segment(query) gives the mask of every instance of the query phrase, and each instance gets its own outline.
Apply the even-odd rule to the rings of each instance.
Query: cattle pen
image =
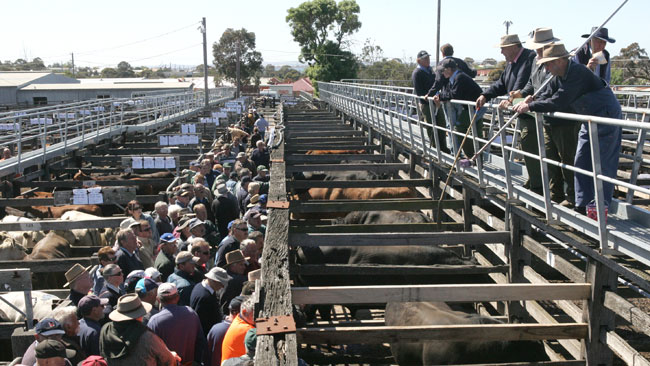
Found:
[[[636,205],[614,207],[639,230],[632,238],[615,216],[604,227],[593,220],[570,215],[543,197],[532,196],[519,184],[525,172],[511,158],[518,153],[511,130],[500,137],[507,143],[493,145],[491,157],[479,160],[478,166],[456,168],[442,204],[443,217],[436,224],[436,198],[440,196],[453,156],[432,148],[413,95],[385,86],[338,83],[319,83],[321,99],[308,106],[284,108],[283,143],[272,152],[270,208],[261,279],[256,292],[259,299],[259,316],[265,320],[258,330],[256,361],[264,365],[297,365],[301,359],[310,364],[396,364],[387,346],[430,341],[460,343],[533,340],[542,342],[547,361],[487,361],[478,363],[511,365],[536,364],[554,365],[605,364],[649,365],[647,358],[650,318],[647,312],[647,237],[643,238],[645,214],[633,216],[645,202],[644,189],[635,181],[643,166],[622,164],[620,175],[628,179],[618,196]],[[385,258],[374,263],[308,263],[299,261],[300,251],[320,246],[333,248],[401,246],[405,248],[441,246],[475,262],[462,265],[428,265],[396,264]],[[382,313],[385,304],[413,302],[472,303],[475,311],[499,322],[490,324],[457,324],[431,323],[388,325]],[[332,219],[332,213],[343,215],[352,211],[387,211],[391,210],[424,212],[435,219],[427,223],[372,224],[347,224]],[[321,188],[330,194],[353,188],[371,189],[381,187],[413,187],[418,194],[408,198],[344,199],[303,199],[295,192]],[[627,108],[628,118],[627,154],[643,155],[646,128],[629,120],[646,121],[648,110]],[[297,173],[365,171],[381,176],[372,180],[324,180],[296,179]],[[305,321],[297,310],[320,305],[336,305],[326,319]],[[488,135],[504,122],[504,113],[494,108],[485,118],[490,124]],[[454,282],[460,277],[481,277],[480,283]],[[358,308],[370,308],[365,317],[350,316]],[[331,150],[328,155],[312,155],[318,149]],[[476,147],[485,140],[472,140]]]

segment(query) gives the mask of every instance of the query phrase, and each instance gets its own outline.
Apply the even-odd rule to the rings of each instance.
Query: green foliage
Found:
[[[135,77],[135,72],[134,72],[132,67],[128,62],[124,61],[123,61],[119,63],[118,62],[117,68],[118,78],[130,78]]]
[[[361,65],[358,77],[361,79],[394,80],[400,80],[405,81],[405,85],[401,86],[411,86],[410,78],[413,70],[417,65],[413,63],[404,63],[397,59],[388,60],[384,59],[373,63],[369,65]]]
[[[640,47],[638,43],[635,42],[620,50],[620,54],[612,58],[612,75],[611,84],[626,84],[630,85],[637,84],[644,84],[650,81],[650,60],[645,49]]]
[[[506,61],[501,61],[496,64],[496,68],[493,70],[489,72],[487,79],[489,81],[495,81],[500,78],[500,77],[504,70],[506,65]]]
[[[372,64],[383,59],[383,49],[379,46],[374,44],[371,39],[366,39],[363,46],[360,57],[361,61],[365,64]]]
[[[312,0],[304,2],[297,7],[288,9],[286,20],[290,27],[293,38],[301,47],[300,61],[307,61],[310,65],[306,73],[313,81],[324,81],[339,80],[343,78],[354,78],[358,69],[356,58],[350,52],[343,49],[344,40],[348,36],[358,31],[361,26],[358,15],[361,10],[355,0],[343,0],[337,4],[335,0]]]
[[[262,57],[261,53],[255,50],[256,44],[254,32],[248,32],[244,28],[237,30],[228,27],[223,33],[218,43],[213,44],[213,50],[214,62],[217,73],[221,75],[226,79],[234,83],[236,82],[237,52],[238,46],[240,51],[240,76],[241,86],[249,84],[251,79],[257,73],[262,71]]]
[[[105,68],[101,70],[100,75],[103,78],[117,78],[119,74],[117,70],[114,68]]]
[[[300,71],[297,70],[288,65],[284,65],[276,70],[275,65],[266,65],[262,74],[262,76],[267,77],[274,77],[281,81],[288,80],[295,81],[299,79],[303,76]]]
[[[27,61],[23,59],[18,59],[13,62],[9,61],[5,61],[4,63],[0,62],[0,71],[22,71],[39,70],[43,70],[47,68],[40,57],[36,57],[31,61]]]

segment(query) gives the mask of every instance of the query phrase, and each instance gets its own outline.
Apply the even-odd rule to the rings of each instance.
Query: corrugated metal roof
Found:
[[[190,82],[165,83],[159,82],[157,83],[91,83],[69,84],[35,84],[27,85],[19,90],[98,90],[121,89],[188,89],[193,84]]]
[[[51,74],[50,72],[0,72],[0,87],[17,87],[26,84],[35,80]]]

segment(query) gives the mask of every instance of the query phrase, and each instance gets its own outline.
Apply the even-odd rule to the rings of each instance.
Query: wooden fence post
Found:
[[[604,306],[604,299],[606,291],[616,292],[617,286],[617,274],[600,262],[590,259],[585,272],[586,282],[591,283],[591,291],[590,298],[584,302],[583,309],[583,321],[589,324],[588,338],[582,341],[582,350],[588,365],[612,365],[613,361],[613,353],[606,344],[601,343],[601,333],[615,330],[615,314],[610,310]]]

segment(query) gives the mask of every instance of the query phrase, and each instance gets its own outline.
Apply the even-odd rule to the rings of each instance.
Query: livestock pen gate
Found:
[[[433,149],[425,134],[426,123],[419,121],[414,96],[383,88],[320,83],[321,101],[314,106],[283,107],[284,126],[275,126],[283,141],[272,152],[271,183],[268,202],[269,214],[261,278],[257,287],[259,317],[256,362],[265,365],[297,365],[299,356],[310,364],[395,364],[390,355],[359,353],[362,344],[379,344],[433,340],[465,341],[516,340],[542,340],[550,365],[607,364],[650,365],[639,351],[650,334],[650,318],[636,300],[649,287],[640,270],[635,272],[629,262],[637,262],[616,251],[624,246],[598,241],[603,233],[594,222],[596,234],[565,221],[555,206],[544,207],[544,197],[529,202],[527,191],[516,186],[522,167],[508,163],[509,153],[517,148],[498,143],[495,156],[474,167],[456,169],[443,199],[441,223],[393,224],[339,224],[312,214],[358,211],[413,210],[437,216],[437,202],[453,156]],[[369,320],[336,320],[303,323],[294,309],[308,305],[329,304],[381,308],[385,303],[426,302],[475,303],[477,311],[504,322],[484,325],[435,325],[431,324],[386,326],[380,316]],[[296,263],[297,248],[318,246],[442,246],[478,263],[459,265],[331,264]],[[418,197],[353,200],[299,200],[293,191],[314,188],[339,189],[343,188],[414,187]],[[372,180],[295,180],[294,172],[367,171],[386,174],[387,178]],[[334,276],[369,282],[359,286],[341,286],[341,282],[318,286],[300,285],[304,277],[325,279]],[[452,278],[460,276],[488,275],[492,283],[432,284],[425,279]],[[379,285],[378,278],[407,274],[420,276],[425,282]],[[319,149],[340,151],[336,155],[311,155],[306,152]],[[637,336],[630,340],[616,326],[630,327]],[[503,123],[503,114],[492,108],[491,122]],[[507,174],[508,181],[501,187],[495,176]],[[488,166],[501,154],[501,167]],[[510,141],[504,133],[502,141]]]

